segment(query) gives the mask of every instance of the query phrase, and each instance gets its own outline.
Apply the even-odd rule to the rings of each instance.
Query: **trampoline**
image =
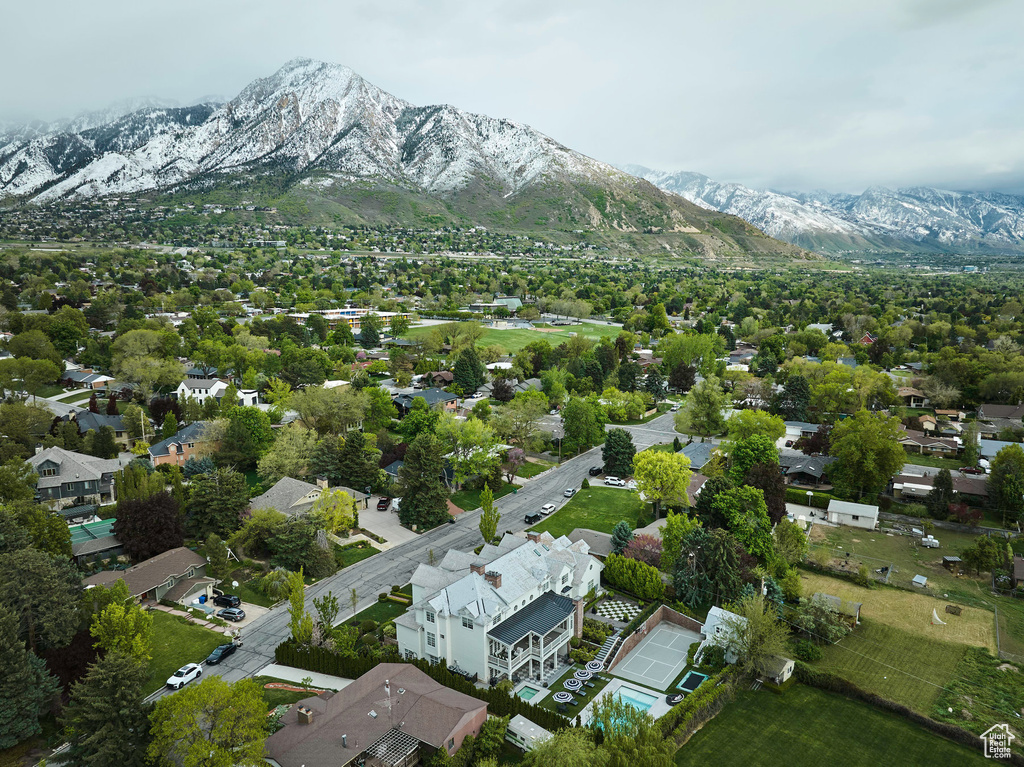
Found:
[[[687,693],[693,692],[705,681],[709,678],[708,675],[691,670],[684,676],[677,687]]]

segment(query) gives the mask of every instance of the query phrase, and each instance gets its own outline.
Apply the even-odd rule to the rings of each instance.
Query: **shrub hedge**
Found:
[[[734,693],[736,669],[729,666],[712,676],[686,698],[658,720],[664,738],[672,738],[681,747],[696,730],[712,718],[733,698]]]
[[[786,488],[786,502],[805,506],[809,505],[816,508],[826,508],[834,497],[830,494],[813,492],[810,498],[810,502],[808,505],[808,500],[807,491],[796,489],[798,488]]]

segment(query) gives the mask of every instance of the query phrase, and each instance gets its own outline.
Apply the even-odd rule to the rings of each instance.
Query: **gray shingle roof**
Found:
[[[572,599],[550,592],[545,592],[524,608],[488,632],[488,636],[508,645],[514,644],[531,632],[542,635],[547,633],[573,612],[574,604]]]
[[[162,440],[152,445],[149,449],[149,454],[153,457],[168,455],[169,453],[168,447],[172,444],[183,444],[199,442],[203,442],[203,432],[206,428],[209,422],[205,421],[197,421],[181,429],[173,436]]]

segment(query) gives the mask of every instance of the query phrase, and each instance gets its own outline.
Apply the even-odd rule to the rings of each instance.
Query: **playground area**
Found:
[[[688,649],[692,644],[702,642],[701,636],[695,632],[667,622],[657,624],[625,658],[608,671],[614,675],[660,691],[666,691],[686,666]]]

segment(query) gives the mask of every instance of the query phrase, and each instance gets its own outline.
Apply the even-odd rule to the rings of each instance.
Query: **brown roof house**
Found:
[[[120,579],[124,580],[132,597],[144,601],[154,601],[164,600],[185,604],[201,595],[212,598],[212,588],[216,580],[205,575],[206,559],[197,553],[185,547],[179,547],[167,551],[122,571],[102,571],[84,579],[83,583],[86,588],[94,586],[110,586]]]
[[[340,692],[326,693],[301,700],[290,708],[281,719],[282,728],[266,740],[266,761],[276,767],[338,767],[349,764],[385,767],[402,767],[426,762],[439,748],[454,754],[468,735],[477,735],[487,716],[487,703],[443,686],[414,665],[399,663],[382,663],[364,674]]]

